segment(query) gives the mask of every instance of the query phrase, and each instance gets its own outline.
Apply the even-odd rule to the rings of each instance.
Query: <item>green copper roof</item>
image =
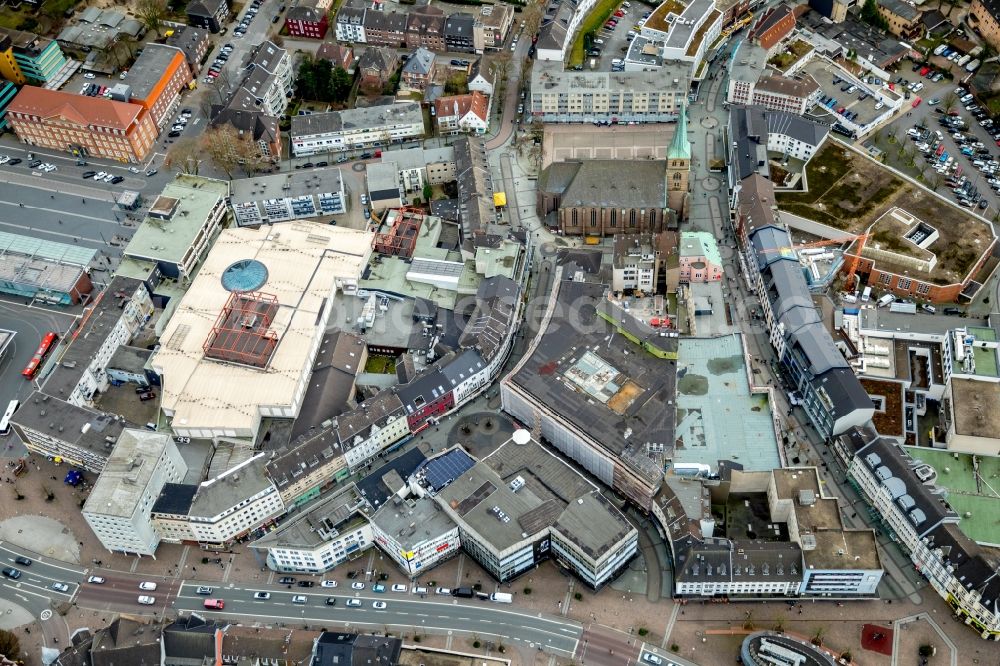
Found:
[[[667,156],[668,159],[682,159],[691,160],[691,154],[690,143],[687,138],[687,124],[686,109],[684,105],[680,106],[676,128]]]
[[[681,233],[681,241],[679,245],[679,253],[681,257],[705,257],[708,262],[721,267],[722,263],[721,257],[716,240],[712,234],[708,232],[700,232],[686,231]]]

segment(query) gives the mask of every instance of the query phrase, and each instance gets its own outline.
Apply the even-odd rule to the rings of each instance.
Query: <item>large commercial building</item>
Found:
[[[167,484],[153,505],[151,511],[154,527],[163,540],[174,543],[195,543],[207,548],[223,548],[248,537],[252,532],[270,524],[285,511],[278,491],[265,472],[265,453],[260,453],[245,461],[198,485],[182,484]]]
[[[616,577],[637,553],[638,533],[621,512],[601,494],[599,489],[562,460],[531,439],[530,433],[520,429],[512,438],[477,463],[460,449],[453,449],[427,462],[415,475],[418,487],[429,493],[457,526],[462,547],[500,582],[509,581],[532,569],[541,561],[551,558],[576,575],[590,588],[599,589]]]
[[[290,145],[293,153],[297,157],[367,148],[385,148],[391,144],[423,136],[425,132],[423,113],[419,103],[406,102],[396,104],[292,117]]]
[[[740,202],[736,224],[741,250],[739,258],[746,279],[760,298],[772,346],[802,399],[802,405],[813,424],[824,437],[831,437],[868,422],[876,412],[874,404],[855,376],[854,372],[822,323],[812,301],[802,268],[795,256],[782,249],[793,246],[788,232],[767,203],[774,200],[771,182],[760,178],[741,188],[738,195]]]
[[[161,345],[150,362],[163,379],[161,408],[172,421],[173,432],[183,436],[256,438],[262,417],[295,418],[302,403],[320,344],[331,317],[333,298],[339,291],[354,291],[372,251],[372,233],[304,222],[292,222],[275,229],[271,227],[224,229],[161,335]]]
[[[47,394],[78,407],[92,407],[97,394],[107,390],[110,382],[105,369],[119,346],[129,344],[153,314],[153,304],[146,286],[141,280],[116,275],[94,302],[69,339],[69,345],[60,351],[59,361],[45,381],[43,388]]]
[[[130,101],[141,106],[151,115],[153,121],[158,127],[162,127],[170,120],[180,103],[180,94],[192,80],[192,73],[184,51],[178,48],[161,44],[152,43],[147,45],[128,71],[125,80],[130,89],[129,97]]]
[[[500,389],[503,409],[522,423],[531,425],[551,444],[600,480],[645,510],[649,510],[662,478],[664,452],[674,445],[675,417],[672,405],[676,379],[677,339],[636,318],[606,297],[607,285],[575,281],[559,267],[555,272],[553,292],[540,330],[523,357],[502,381]],[[612,337],[617,343],[607,344]]]
[[[533,117],[543,122],[559,122],[654,123],[675,121],[682,105],[687,100],[689,72],[677,63],[667,63],[657,71],[620,72],[580,71],[563,70],[562,60],[558,62],[538,62],[532,67],[530,97],[526,108]]]
[[[123,251],[124,256],[145,265],[154,265],[161,275],[188,284],[211,248],[226,219],[226,198],[230,194],[227,182],[186,174],[178,174],[174,181],[168,183],[150,206],[146,217],[138,227]]]
[[[343,177],[339,168],[324,168],[264,175],[230,181],[231,191],[229,201],[237,227],[256,226],[309,218],[326,218],[347,213],[348,194],[345,190]]]
[[[111,552],[153,557],[161,538],[154,529],[151,519],[152,507],[166,483],[181,483],[187,471],[187,466],[171,436],[142,429],[127,429],[121,434],[82,509],[82,515],[104,547]]]
[[[72,93],[25,85],[8,107],[7,117],[11,127],[22,143],[82,155],[112,159],[124,162],[137,162],[143,160],[155,143],[158,133],[152,116],[142,105],[115,101],[101,97],[87,97]]]

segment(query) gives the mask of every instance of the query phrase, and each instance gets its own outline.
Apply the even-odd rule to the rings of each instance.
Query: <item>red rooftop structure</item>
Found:
[[[270,327],[279,308],[278,300],[274,295],[257,292],[232,292],[203,346],[203,350],[206,356],[213,359],[261,368],[266,367],[278,343],[278,336]]]

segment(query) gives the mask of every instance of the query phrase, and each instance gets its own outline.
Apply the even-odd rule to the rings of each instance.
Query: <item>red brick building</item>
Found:
[[[290,36],[318,39],[323,39],[329,27],[328,22],[327,9],[315,0],[304,0],[297,5],[288,9],[286,15],[285,26]]]
[[[856,272],[863,282],[877,290],[891,293],[899,297],[910,297],[920,301],[935,303],[947,303],[970,302],[981,286],[973,279],[991,256],[996,240],[988,247],[983,248],[983,252],[961,282],[949,284],[939,284],[922,280],[911,275],[903,275],[878,267],[878,261],[862,257],[858,262]],[[856,249],[856,245],[850,249]]]
[[[783,4],[766,12],[749,33],[749,39],[763,48],[769,50],[791,33],[796,24],[795,14],[791,7]]]

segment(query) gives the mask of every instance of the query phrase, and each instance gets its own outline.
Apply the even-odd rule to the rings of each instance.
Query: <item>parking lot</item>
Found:
[[[1000,129],[984,128],[959,100],[950,108],[962,124],[954,127],[942,125],[946,102],[955,98],[956,83],[945,80],[940,83],[928,85],[924,92],[928,95],[926,103],[897,120],[891,127],[881,130],[877,138],[885,154],[886,162],[899,170],[923,181],[925,185],[967,207],[972,208],[980,215],[992,219],[1000,208],[1000,196],[995,185],[989,182],[1000,174],[1000,169],[990,168],[989,162],[1000,162],[1000,149],[996,144]],[[925,127],[917,137],[906,133],[915,127]],[[912,81],[916,76],[904,68],[902,74]],[[962,187],[964,197],[953,191],[957,187]],[[949,164],[950,157],[950,165],[942,171],[937,170],[941,164]],[[983,169],[973,164],[975,160],[981,160]],[[925,143],[928,150],[920,151]],[[939,130],[942,138],[936,137]],[[895,136],[890,142],[890,133]],[[942,162],[941,156],[947,154]]]
[[[899,101],[898,95],[887,87],[887,82],[872,78],[870,84],[867,80],[861,85],[855,84],[855,79],[845,80],[846,72],[822,60],[816,59],[806,64],[802,69],[814,78],[821,88],[821,99],[827,102],[812,110],[813,115],[820,117],[826,116],[832,121],[838,121],[845,117],[856,125],[865,126],[886,112],[885,104],[891,105]]]
[[[589,70],[591,61],[595,61],[595,70],[606,71],[612,70],[612,60],[624,59],[629,44],[628,31],[635,31],[638,22],[648,10],[647,6],[637,2],[633,6],[626,8],[624,4],[620,5],[617,11],[624,11],[624,16],[618,17],[612,16],[611,20],[618,22],[612,29],[605,24],[597,32],[592,46],[600,49],[600,56],[586,55],[585,66]]]

